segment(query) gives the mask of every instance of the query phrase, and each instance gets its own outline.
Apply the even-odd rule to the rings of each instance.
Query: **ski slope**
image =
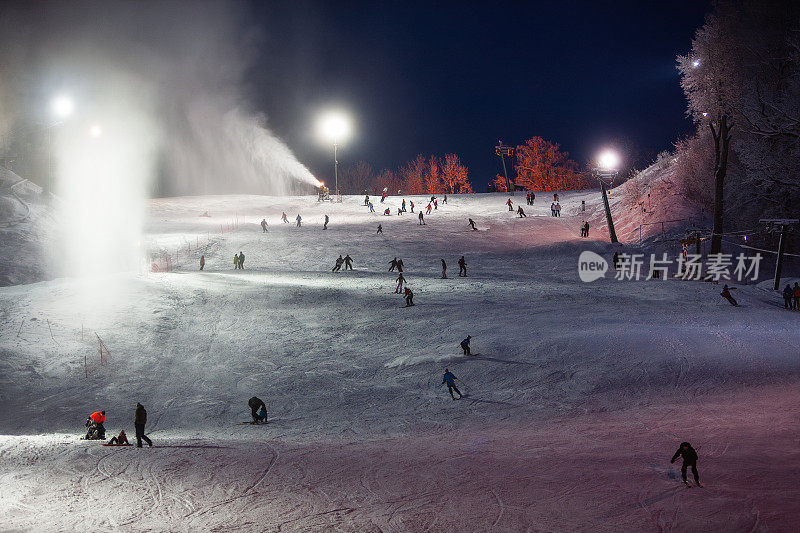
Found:
[[[522,220],[507,210],[503,195],[452,196],[419,225],[415,214],[396,215],[399,198],[373,199],[377,213],[369,213],[359,197],[345,197],[343,204],[319,203],[315,197],[218,196],[152,200],[143,248],[173,256],[173,272],[152,273],[147,260],[138,272],[89,280],[63,279],[0,289],[0,459],[0,528],[40,531],[119,529],[125,531],[308,531],[331,529],[354,531],[620,531],[794,531],[800,517],[800,457],[798,453],[800,313],[785,312],[767,283],[738,287],[736,309],[718,295],[720,286],[700,282],[599,280],[586,285],[577,278],[579,252],[590,249],[606,257],[623,248],[609,245],[598,192],[561,194],[562,219],[549,217],[550,199],[542,192]],[[124,429],[132,437],[135,402],[146,406],[153,448],[108,448],[78,440],[89,412],[106,409],[108,437]],[[704,488],[685,489],[670,458],[683,439],[696,446]],[[396,274],[387,272],[392,257],[402,258],[416,306],[409,309],[394,291]],[[266,401],[272,422],[264,427],[240,424],[250,418],[246,400],[255,394]],[[455,373],[465,398],[453,402],[440,382],[445,366]],[[350,253],[356,271],[331,273],[336,257]],[[578,239],[581,200],[586,200],[590,239]],[[96,332],[110,349],[108,365],[98,366]],[[464,358],[457,344],[469,333],[474,357]],[[469,278],[458,278],[457,258],[466,256]],[[233,253],[245,252],[245,270],[233,270]],[[441,279],[440,258],[447,260],[449,279]],[[424,197],[405,197],[421,209],[428,203]],[[473,217],[480,231],[470,231],[466,218]],[[238,226],[220,235],[221,225]],[[292,224],[279,221],[284,210]]]

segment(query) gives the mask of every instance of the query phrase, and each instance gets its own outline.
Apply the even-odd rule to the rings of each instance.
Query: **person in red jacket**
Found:
[[[509,209],[507,209],[511,212],[513,212],[513,205],[511,199],[509,198],[506,203]]]
[[[84,439],[89,440],[105,440],[105,429],[103,423],[105,420],[105,411],[96,411],[90,415],[85,424],[87,428],[87,432]]]
[[[416,305],[413,302],[413,293],[410,288],[406,287],[404,290],[404,295],[406,299],[406,307],[412,306]]]

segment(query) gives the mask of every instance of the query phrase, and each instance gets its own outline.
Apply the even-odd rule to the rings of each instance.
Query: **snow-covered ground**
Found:
[[[238,196],[177,198],[152,201],[144,248],[171,255],[176,269],[168,273],[139,272],[89,280],[64,279],[0,289],[0,529],[166,531],[350,530],[355,531],[565,531],[793,531],[800,520],[799,383],[800,313],[785,312],[767,283],[738,286],[736,309],[719,296],[719,286],[701,282],[600,280],[586,285],[577,278],[579,252],[590,249],[608,258],[617,248],[605,243],[601,197],[596,191],[563,194],[561,219],[549,218],[550,199],[542,192],[522,220],[506,210],[503,195],[452,196],[419,227],[415,213],[396,216],[396,196],[371,215],[359,197],[346,197],[343,204],[318,203],[315,198]],[[89,412],[106,409],[108,437],[123,428],[132,437],[135,402],[146,406],[154,448],[108,448],[78,439]],[[698,447],[700,473],[707,488],[685,488],[670,458],[683,439]],[[388,261],[402,257],[417,306],[402,309]],[[246,400],[255,394],[266,400],[272,421],[266,426],[241,425],[250,418]],[[440,381],[445,366],[456,374],[465,399],[452,401]],[[586,200],[591,238],[579,239],[580,200]],[[337,255],[352,255],[356,271],[331,273]],[[96,333],[110,350],[108,365],[99,367]],[[457,344],[469,333],[475,357],[463,357]],[[465,254],[470,277],[459,278],[456,260]],[[246,253],[245,270],[233,270],[233,253]],[[440,257],[448,261],[448,280],[440,279]],[[408,197],[418,210],[427,204],[423,197]],[[470,231],[466,218],[474,218],[480,231]],[[378,214],[387,205],[394,209],[391,218]],[[200,253],[206,255],[205,271],[198,271]],[[323,214],[331,216],[328,230],[322,231]],[[269,222],[269,234],[260,231],[261,218]],[[283,210],[293,223],[279,222]]]

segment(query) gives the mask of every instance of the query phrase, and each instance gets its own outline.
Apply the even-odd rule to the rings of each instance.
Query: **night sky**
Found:
[[[458,153],[469,168],[473,183],[479,192],[501,167],[492,149],[498,139],[515,145],[536,134],[557,143],[582,165],[605,146],[615,146],[631,154],[626,163],[644,167],[659,151],[670,149],[675,139],[691,131],[674,57],[689,50],[691,38],[710,8],[710,2],[492,2],[439,3],[389,2],[307,2],[253,3],[253,22],[263,33],[256,62],[247,75],[249,100],[268,116],[268,124],[319,178],[326,180],[332,175],[330,149],[314,138],[314,117],[330,106],[347,108],[355,119],[356,135],[340,152],[342,166],[364,159],[376,169],[400,166],[418,154]]]

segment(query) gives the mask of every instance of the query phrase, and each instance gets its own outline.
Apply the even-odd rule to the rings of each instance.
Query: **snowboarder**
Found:
[[[329,220],[329,216],[326,214],[324,217],[324,221],[323,230],[326,230]]]
[[[737,301],[733,298],[730,292],[730,290],[736,290],[735,286],[729,288],[725,283],[723,289],[720,294],[725,298],[734,306],[738,306],[738,305]]]
[[[282,212],[281,220],[285,223],[289,223],[287,215],[285,212]]]
[[[444,194],[443,197],[443,205],[446,204],[447,204],[447,194]]]
[[[411,213],[415,212],[414,211],[414,204],[412,200],[409,201],[409,202]]]
[[[452,399],[457,400],[453,394],[454,390],[459,396],[459,400],[463,396],[455,385],[454,380],[459,379],[453,374],[446,367],[443,377],[442,385],[446,384]]]
[[[296,220],[297,227],[301,227],[301,224],[302,218],[300,214],[298,214],[295,220]]]
[[[670,462],[674,463],[677,458],[681,456],[683,460],[681,471],[683,483],[691,487],[687,480],[687,468],[691,468],[692,473],[696,484],[701,487],[702,486],[699,480],[699,476],[696,465],[698,458],[697,453],[688,442],[682,442],[679,448],[673,456]]]
[[[248,405],[251,409],[251,413],[253,420],[254,424],[258,423],[261,419],[258,413],[261,408],[266,412],[266,407],[264,402],[259,398],[254,396],[248,400]]]
[[[263,231],[261,232],[268,232],[267,227],[268,225],[265,219],[262,219],[261,224],[262,229]]]
[[[345,270],[353,270],[352,263],[352,258],[347,254],[344,259],[345,266]]]
[[[396,280],[397,284],[395,291],[395,293],[402,294],[403,290],[403,285],[405,281],[405,279],[402,273],[399,273],[399,274]]]
[[[513,208],[512,200],[509,198],[506,203],[506,204],[508,207],[509,212],[513,212],[514,211]]]
[[[404,268],[404,264],[402,259],[399,259],[397,262],[397,266],[398,272],[403,272]]]
[[[235,254],[234,257],[234,268],[237,269],[239,268],[239,258],[237,254]]]
[[[201,255],[200,262],[200,270],[202,271],[204,269],[205,261],[204,255]]]
[[[377,230],[376,234],[381,234],[383,233],[382,229],[382,225],[380,223],[377,228]]]
[[[795,282],[793,289],[793,304],[792,308],[795,310],[800,310],[800,285],[798,285],[798,282]]]
[[[239,259],[238,261],[240,270],[241,269],[243,269],[243,265],[245,260],[245,256],[242,251],[240,251],[239,255]]]
[[[336,259],[335,264],[336,265],[332,268],[332,272],[336,272],[340,270],[342,265],[344,261],[341,255]]]
[[[784,308],[791,310],[793,309],[793,304],[792,300],[793,296],[793,290],[788,282],[783,292],[784,302]]]
[[[147,419],[147,413],[144,407],[139,403],[137,403],[136,407],[134,423],[137,442],[137,447],[142,448],[142,439],[152,448],[152,441],[146,436],[144,432]]]
[[[406,286],[404,290],[404,294],[406,301],[406,307],[414,306],[413,299],[413,293],[410,288]]]
[[[468,218],[469,224],[471,227],[473,231],[477,231],[474,220],[470,218]]]
[[[470,344],[471,336],[468,335],[465,339],[461,341],[460,345],[462,349],[465,356],[469,356],[471,355],[470,348]]]
[[[369,206],[370,212],[375,212],[374,207],[372,203],[373,202],[369,202]]]
[[[85,427],[87,427],[87,432],[84,438],[86,440],[105,440],[105,429],[103,423],[105,420],[105,411],[97,411],[92,413],[85,423]]]
[[[426,225],[426,223],[424,221],[423,212],[419,212],[418,215],[419,222],[418,225]]]
[[[441,262],[442,270],[442,274],[441,279],[447,279],[446,272],[447,267],[445,261],[442,257]]]
[[[458,264],[460,269],[459,272],[459,276],[462,277],[467,277],[467,273],[466,266],[465,257],[462,255],[460,259],[458,260]]]
[[[519,217],[520,218],[527,217],[523,209],[520,204],[520,206],[518,206],[517,213]]]

